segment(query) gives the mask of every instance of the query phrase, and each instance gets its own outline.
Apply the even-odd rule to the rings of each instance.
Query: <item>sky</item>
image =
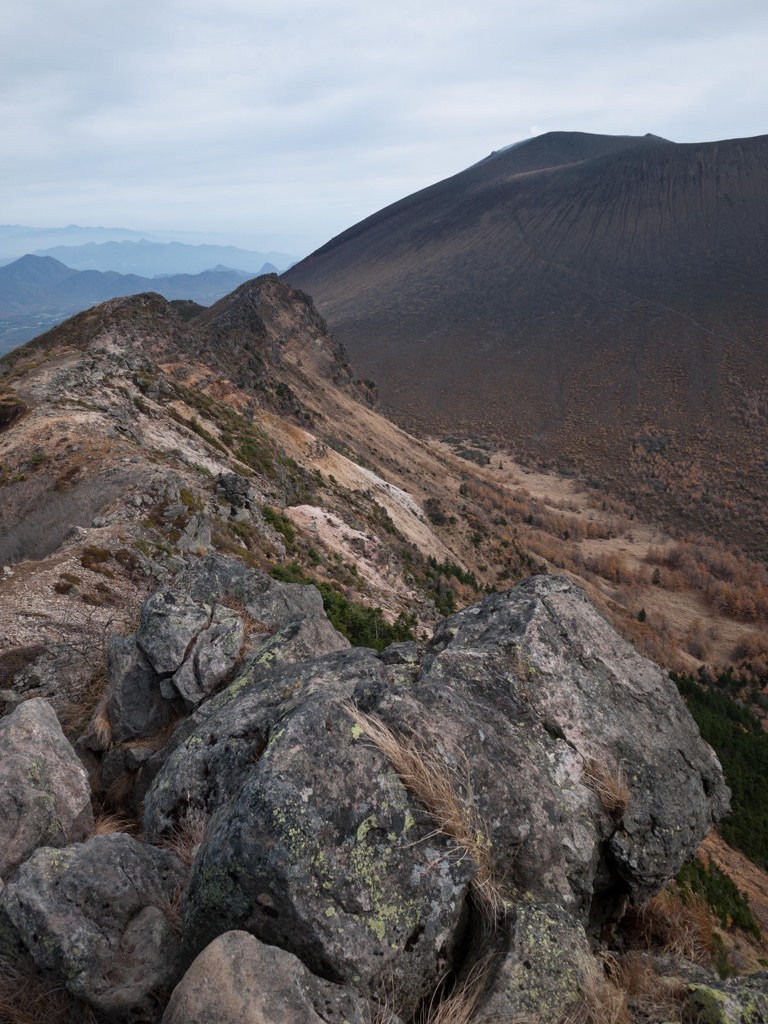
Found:
[[[650,132],[683,143],[768,134],[768,5],[762,0],[393,0],[382,3],[346,0],[71,0],[12,0],[4,6],[0,43],[0,223],[40,227],[70,224],[118,226],[143,231],[201,233],[248,248],[278,249],[300,257],[391,202],[459,171],[501,147],[552,130],[641,135]]]

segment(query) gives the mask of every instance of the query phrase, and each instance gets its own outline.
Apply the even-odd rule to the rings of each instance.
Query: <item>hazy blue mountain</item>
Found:
[[[201,305],[210,305],[233,290],[253,275],[220,267],[197,274],[178,274],[150,278],[137,275],[93,270],[78,271],[51,257],[26,255],[0,269],[0,355],[78,312],[107,299],[150,291],[156,292],[168,299],[190,299]]]

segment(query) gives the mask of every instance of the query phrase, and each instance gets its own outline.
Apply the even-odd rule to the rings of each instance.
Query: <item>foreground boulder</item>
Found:
[[[198,956],[174,991],[163,1018],[162,1024],[270,1024],[277,1021],[295,1024],[370,1024],[370,1008],[353,989],[325,981],[311,974],[295,956],[276,947],[265,945],[247,932],[232,931],[219,936]]]
[[[638,654],[592,606],[581,589],[566,578],[533,577],[508,593],[495,594],[443,621],[407,681],[396,681],[366,696],[366,705],[398,730],[439,751],[448,767],[471,766],[471,780],[479,816],[490,825],[494,854],[500,873],[541,900],[561,904],[598,935],[602,927],[621,918],[627,899],[644,902],[692,856],[702,838],[727,810],[729,796],[715,753],[703,741],[674,684],[660,668]]]
[[[90,793],[86,772],[63,733],[55,713],[45,700],[36,698],[24,702],[11,714],[0,721],[0,878],[7,879],[40,846],[62,847],[83,839],[93,827]]]
[[[186,873],[181,861],[170,852],[142,844],[124,834],[110,834],[59,850],[41,848],[27,861],[0,894],[0,955],[30,955],[38,971],[51,972],[63,980],[69,992],[115,1020],[150,1021],[155,1019],[157,1000],[178,978],[178,939],[169,917]]]
[[[367,997],[383,996],[387,984],[398,992],[397,1011],[409,1016],[434,991],[464,936],[468,921],[467,889],[475,868],[433,824],[376,747],[361,741],[360,732],[339,702],[360,685],[377,685],[384,677],[383,666],[371,651],[356,650],[274,673],[267,686],[256,687],[207,720],[159,775],[147,800],[148,816],[156,811],[171,777],[190,778],[195,793],[218,773],[220,810],[211,819],[186,892],[183,911],[184,959],[189,960],[219,933],[234,928],[248,930],[263,941],[291,951],[315,974],[354,986]],[[234,766],[233,757],[240,734],[262,747],[244,768]],[[268,707],[265,696],[282,693],[282,705]]]

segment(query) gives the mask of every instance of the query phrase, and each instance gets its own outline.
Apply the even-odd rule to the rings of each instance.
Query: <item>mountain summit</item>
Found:
[[[501,150],[456,175],[404,199],[347,230],[286,273],[287,280],[311,294],[359,371],[378,380],[383,400],[404,420],[427,430],[462,427],[475,433],[501,437],[521,451],[579,469],[655,514],[721,531],[745,544],[755,542],[755,526],[739,530],[736,508],[747,522],[764,503],[764,454],[768,440],[764,287],[768,253],[768,137],[681,145],[654,136],[618,137],[556,132]]]

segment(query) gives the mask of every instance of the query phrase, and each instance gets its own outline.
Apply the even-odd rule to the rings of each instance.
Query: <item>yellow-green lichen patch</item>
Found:
[[[698,1012],[697,1020],[702,1024],[738,1024],[763,1020],[757,1005],[753,1002],[753,1006],[745,1005],[739,1006],[734,999],[729,998],[725,993],[715,988],[704,985],[694,984],[688,986],[690,1000]]]
[[[370,830],[377,827],[377,820],[376,815],[372,814],[359,825],[356,834],[356,840],[359,844],[364,840]]]
[[[214,918],[222,918],[228,921],[244,920],[250,908],[250,900],[224,867],[217,865],[206,865],[199,873],[196,889],[196,902],[199,919],[204,920],[209,915]]]
[[[364,893],[366,901],[371,908],[365,919],[365,925],[380,943],[384,943],[389,929],[410,933],[420,920],[419,906],[415,899],[406,897],[398,888],[386,883],[392,874],[390,867],[394,852],[393,844],[384,845],[371,840],[372,833],[380,834],[373,815],[363,821],[358,829],[358,839],[350,854],[350,876],[355,886]]]

